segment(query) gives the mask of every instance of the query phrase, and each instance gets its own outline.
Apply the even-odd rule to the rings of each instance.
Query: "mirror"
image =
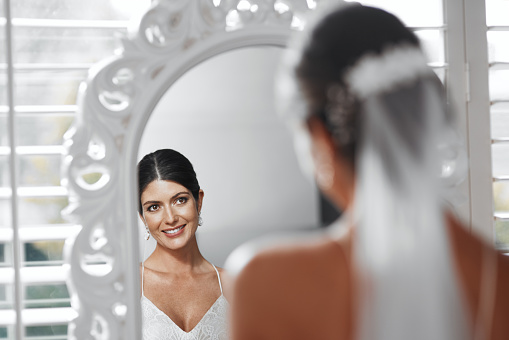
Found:
[[[138,152],[138,161],[146,154],[161,148],[172,148],[184,154],[193,164],[201,186],[205,193],[202,214],[204,225],[198,228],[197,237],[202,254],[214,264],[222,267],[227,256],[235,247],[248,240],[265,234],[316,228],[319,224],[319,197],[313,183],[302,174],[295,155],[290,132],[274,110],[274,77],[283,49],[269,46],[259,46],[230,51],[207,60],[188,71],[171,86],[158,103],[150,117],[143,133]],[[141,258],[147,258],[155,246],[153,239],[146,241],[140,236],[140,249],[146,248]],[[140,221],[140,235],[145,231]]]
[[[273,92],[259,84],[258,90],[248,86],[241,97],[232,93],[231,88],[254,84],[250,82],[232,83],[236,74],[228,60],[248,62],[247,56],[238,57],[235,53],[257,56],[241,48],[264,47],[259,50],[267,53],[265,46],[284,48],[292,31],[302,29],[305,24],[305,16],[317,6],[315,1],[256,1],[174,0],[154,2],[151,8],[133,25],[118,54],[100,62],[91,69],[86,83],[80,86],[77,119],[64,138],[66,151],[63,156],[62,183],[68,188],[70,204],[66,211],[71,221],[82,226],[80,232],[66,241],[64,256],[68,270],[68,284],[72,306],[79,314],[69,325],[69,338],[84,339],[93,334],[96,339],[138,340],[141,334],[139,269],[140,247],[139,219],[135,208],[137,193],[135,173],[138,156],[162,147],[178,149],[194,163],[201,186],[206,190],[204,205],[204,224],[199,236],[204,256],[221,266],[227,253],[239,243],[277,227],[284,229],[289,226],[308,227],[317,220],[315,190],[304,178],[287,179],[282,173],[290,169],[301,176],[295,160],[286,159],[274,151],[286,149],[284,154],[293,157],[291,142],[276,137],[288,133],[277,118],[265,97]],[[161,132],[147,132],[148,139],[155,142],[157,134],[166,135],[178,130],[184,136],[164,145],[140,145],[142,134],[150,117],[150,125],[157,125]],[[294,209],[268,210],[272,200],[283,200],[289,197],[312,209],[306,220],[300,220]],[[218,63],[207,72],[218,72],[219,76],[201,77],[198,72],[209,63]],[[272,58],[277,52],[268,50],[269,59],[255,60],[275,68]],[[161,110],[169,124],[159,124],[159,120],[151,117],[157,105],[154,116]],[[182,144],[190,136],[196,136],[195,149]],[[218,133],[205,132],[206,124],[219,127]],[[261,75],[253,72],[239,76],[238,81]],[[188,93],[187,85],[196,99],[179,95],[179,91]],[[219,72],[216,68],[222,63],[230,72]],[[213,81],[226,80],[227,90]],[[211,107],[216,108],[217,118],[212,119]],[[195,107],[201,100],[207,111]],[[256,66],[243,66],[238,66],[244,71]],[[269,190],[274,181],[279,190]],[[252,179],[251,172],[255,172],[260,176]],[[251,187],[245,188],[246,176]],[[235,202],[234,207],[221,202]],[[297,186],[292,180],[305,182]],[[86,179],[92,176],[95,180],[91,183]],[[181,101],[176,105],[172,96]],[[224,249],[217,253],[211,249]]]

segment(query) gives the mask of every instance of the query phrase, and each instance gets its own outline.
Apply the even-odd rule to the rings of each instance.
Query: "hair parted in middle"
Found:
[[[172,181],[180,184],[188,189],[196,201],[198,200],[200,188],[195,171],[190,161],[183,154],[171,149],[161,149],[145,155],[139,163],[137,167],[138,183],[138,210],[142,215],[141,195],[149,184],[155,180],[161,180]]]

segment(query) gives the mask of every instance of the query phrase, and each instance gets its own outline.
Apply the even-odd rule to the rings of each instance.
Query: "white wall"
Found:
[[[251,238],[271,232],[309,228],[318,226],[318,197],[314,185],[302,175],[294,153],[290,133],[274,111],[273,78],[282,50],[271,47],[259,47],[233,51],[211,59],[197,66],[176,82],[163,97],[150,118],[141,141],[138,160],[147,153],[163,148],[172,148],[184,154],[193,163],[201,186],[205,193],[202,214],[204,224],[198,230],[199,245],[206,258],[218,265],[222,265],[228,254],[238,245]],[[150,253],[151,245],[147,246],[146,254]]]

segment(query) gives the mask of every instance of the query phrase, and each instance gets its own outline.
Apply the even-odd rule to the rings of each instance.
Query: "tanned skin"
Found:
[[[236,279],[233,292],[232,317],[232,340],[282,340],[291,339],[352,340],[356,339],[355,328],[357,303],[355,290],[359,285],[352,258],[355,230],[355,226],[347,221],[345,231],[341,237],[325,239],[264,251],[254,257],[244,268]],[[498,253],[465,228],[451,213],[445,211],[446,226],[453,255],[456,272],[468,310],[466,314],[470,322],[472,335],[478,316],[484,255],[496,260],[496,274],[495,303],[492,319],[481,322],[483,328],[490,330],[487,339],[502,340],[509,338],[509,257]],[[338,207],[347,210],[352,204],[355,184],[354,171],[335,148],[331,138],[323,124],[315,119],[310,119],[309,126],[313,144],[313,154],[317,163],[322,161],[331,162],[335,170],[333,182],[329,187],[320,189]]]

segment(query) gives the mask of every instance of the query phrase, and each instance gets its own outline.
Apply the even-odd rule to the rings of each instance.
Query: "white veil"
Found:
[[[361,136],[356,165],[356,189],[354,211],[356,228],[355,243],[355,260],[363,284],[361,288],[358,339],[404,339],[430,339],[441,340],[468,339],[467,325],[461,293],[456,274],[443,215],[443,185],[440,175],[453,175],[442,171],[442,166],[456,160],[457,170],[454,175],[459,178],[464,158],[459,152],[452,153],[452,158],[444,160],[441,150],[449,144],[452,149],[456,144],[450,142],[454,132],[451,120],[448,116],[441,85],[428,67],[420,49],[408,46],[389,46],[378,56],[364,56],[346,76],[351,91],[361,100]]]
[[[378,339],[383,340],[460,340],[469,339],[464,300],[458,283],[443,213],[446,187],[454,187],[466,176],[467,162],[461,141],[453,127],[453,120],[448,114],[441,84],[428,66],[421,50],[417,46],[389,46],[379,55],[366,55],[357,62],[347,74],[345,81],[351,91],[361,102],[361,132],[356,162],[356,189],[354,206],[355,240],[355,263],[361,281],[356,338],[364,340]],[[280,100],[279,109],[293,129],[298,153],[305,172],[310,173],[312,162],[309,152],[309,139],[304,128],[305,106],[294,76],[294,67],[300,56],[302,43],[307,40],[309,29],[296,42],[298,48],[288,51],[278,76],[277,90]]]

